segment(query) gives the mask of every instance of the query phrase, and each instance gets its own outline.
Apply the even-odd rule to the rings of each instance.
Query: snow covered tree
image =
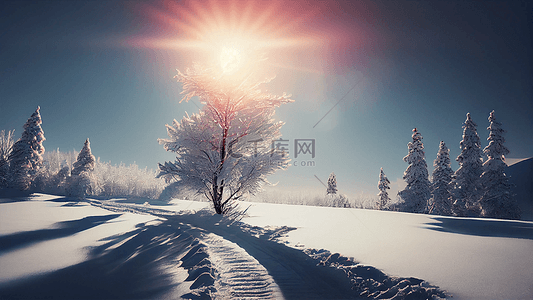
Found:
[[[494,111],[492,111],[488,119],[491,125],[487,128],[490,131],[488,139],[489,143],[487,147],[482,151],[487,155],[488,159],[483,163],[483,172],[480,179],[483,190],[482,196],[480,200],[481,210],[481,215],[485,217],[512,219],[520,219],[520,210],[517,203],[511,193],[511,185],[505,173],[506,168],[505,157],[510,151],[503,145],[505,141],[503,134],[505,132],[501,127],[501,123],[497,121],[494,115]]]
[[[330,194],[333,195],[337,194],[337,183],[335,174],[332,172],[329,177],[327,182],[328,186],[327,187],[327,194],[330,195]]]
[[[42,154],[44,153],[45,149],[42,144],[45,139],[43,131],[41,127],[42,122],[40,112],[40,108],[39,106],[23,126],[24,130],[20,139],[14,143],[12,150],[9,156],[9,168],[11,177],[10,182],[11,187],[21,190],[29,190],[34,179],[39,170],[42,166]]]
[[[349,208],[352,206],[351,205],[348,199],[345,195],[337,194],[338,188],[337,190],[337,185],[336,176],[333,171],[329,177],[327,183],[327,192],[325,198],[325,206],[332,207],[338,207]]]
[[[380,192],[378,194],[379,199],[377,203],[376,204],[376,208],[379,210],[384,210],[387,206],[391,199],[389,197],[387,190],[390,189],[389,184],[390,186],[390,182],[387,177],[383,171],[383,168],[381,168],[379,178],[378,184],[378,188]]]
[[[90,142],[87,138],[83,147],[78,155],[76,162],[73,163],[73,168],[71,172],[71,176],[77,176],[85,172],[91,172],[94,170],[95,162],[95,157],[91,154]]]
[[[404,203],[398,205],[399,210],[407,212],[422,213],[426,212],[428,201],[430,198],[430,184],[428,177],[427,165],[425,159],[424,147],[422,141],[422,137],[415,127],[412,136],[412,142],[408,143],[408,155],[403,158],[405,162],[410,163],[404,174],[403,179],[406,181],[407,185],[404,190],[399,192],[399,195]]]
[[[9,157],[14,143],[13,136],[14,130],[5,132],[3,129],[0,133],[0,189],[7,187],[9,180],[8,176],[9,172]]]
[[[255,81],[249,76],[240,77],[226,76],[213,69],[208,69],[196,65],[184,73],[179,72],[176,77],[183,85],[184,100],[188,101],[192,96],[198,96],[203,106],[197,114],[187,115],[179,122],[175,120],[172,126],[167,125],[168,138],[159,140],[166,150],[177,153],[176,161],[159,164],[160,171],[157,177],[162,177],[169,181],[176,181],[185,189],[191,189],[206,196],[213,204],[217,214],[227,214],[232,207],[232,201],[238,199],[247,193],[255,193],[266,182],[266,176],[280,169],[287,168],[288,158],[284,153],[271,148],[271,142],[281,136],[280,129],[283,123],[274,120],[275,107],[292,101],[287,95],[277,96],[261,92],[259,85],[269,81]]]
[[[475,216],[479,214],[479,193],[481,188],[479,179],[482,173],[482,154],[480,144],[480,140],[476,129],[477,125],[473,122],[469,113],[467,113],[467,117],[463,125],[463,138],[460,144],[461,153],[455,160],[460,164],[452,179],[452,183],[453,189],[452,193],[453,199],[453,210],[455,215],[462,216]]]
[[[70,168],[65,163],[62,168],[55,174],[52,176],[50,180],[48,189],[54,193],[61,194],[65,194],[66,192],[67,187],[67,183],[70,177]]]
[[[76,162],[74,162],[69,183],[68,192],[67,192],[69,196],[73,196],[83,198],[87,195],[91,195],[93,192],[94,183],[95,181],[93,173],[95,165],[95,158],[91,151],[89,139],[86,140],[82,149],[78,155]]]
[[[452,215],[452,202],[450,188],[453,171],[451,168],[449,154],[449,150],[442,140],[440,144],[436,159],[434,161],[434,170],[432,174],[432,183],[431,187],[432,191],[432,197],[430,201],[429,210],[429,214],[446,215]]]
[[[349,208],[352,206],[351,205],[348,199],[345,195],[337,194],[327,194],[326,197],[326,205],[324,206],[333,207]]]

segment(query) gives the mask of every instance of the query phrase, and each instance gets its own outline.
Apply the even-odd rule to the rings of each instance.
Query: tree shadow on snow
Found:
[[[510,238],[533,239],[533,223],[529,223],[518,221],[506,220],[484,219],[454,218],[434,217],[435,222],[427,223],[428,226],[424,228],[438,231],[445,232],[469,235],[492,237],[505,237]]]
[[[71,300],[80,299],[159,299],[161,295],[173,288],[177,284],[172,279],[172,275],[178,265],[177,257],[189,248],[194,239],[187,231],[191,227],[175,222],[163,222],[165,223],[148,225],[143,223],[137,225],[135,229],[126,233],[102,239],[105,243],[91,249],[87,260],[78,264],[46,274],[24,278],[8,285],[0,287],[0,299],[67,299]]]
[[[82,218],[82,219],[59,222],[53,225],[53,228],[13,233],[8,235],[0,236],[0,254],[23,247],[28,246],[34,243],[40,242],[53,239],[62,238],[95,227],[120,216],[122,214],[109,214],[111,215],[97,216],[91,216]]]
[[[5,189],[0,189],[0,204],[7,203],[11,203],[18,202],[27,201],[31,200],[31,193],[27,191],[21,191],[16,189],[10,188],[3,188]]]
[[[85,206],[87,201],[83,199],[67,197],[61,197],[59,198],[55,198],[46,200],[46,201],[51,202],[62,203],[66,203],[60,206],[62,207],[72,207]]]

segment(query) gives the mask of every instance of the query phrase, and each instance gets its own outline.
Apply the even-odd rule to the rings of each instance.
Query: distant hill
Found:
[[[533,158],[529,158],[521,161],[508,167],[506,173],[510,178],[510,182],[516,186],[512,189],[522,211],[522,220],[526,220],[533,221]]]

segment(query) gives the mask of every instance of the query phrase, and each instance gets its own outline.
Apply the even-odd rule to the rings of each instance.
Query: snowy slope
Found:
[[[507,175],[510,176],[510,181],[514,186],[513,191],[517,200],[519,205],[522,212],[522,220],[526,220],[533,221],[533,158],[529,158],[518,162],[508,167],[506,171]]]
[[[456,218],[392,212],[352,209],[298,206],[256,203],[249,210],[250,217],[243,220],[248,223],[259,226],[289,226],[299,228],[289,233],[288,240],[292,244],[310,248],[323,248],[352,257],[364,264],[372,265],[389,274],[400,276],[412,276],[421,278],[450,292],[457,299],[533,299],[533,230],[533,222]]]
[[[530,258],[533,247],[533,222],[526,222],[452,218],[366,210],[251,203],[241,203],[243,207],[250,207],[241,227],[227,225],[226,221],[203,210],[209,203],[175,200],[168,206],[135,205],[114,201],[91,201],[92,205],[71,202],[54,196],[40,195],[25,201],[0,200],[0,299],[56,297],[62,299],[176,299],[181,297],[194,299],[211,296],[217,299],[338,299],[353,298],[353,282],[377,285],[384,275],[370,265],[391,275],[405,277],[399,279],[389,278],[392,287],[381,294],[391,298],[409,283],[416,287],[419,281],[409,277],[416,277],[447,290],[457,299],[533,299],[533,262]],[[353,258],[362,264],[354,265],[344,258],[321,251],[302,252],[303,247],[328,250]],[[306,254],[325,257],[339,268],[321,267]],[[275,241],[281,239],[293,247]],[[345,277],[347,273],[357,274],[350,278]],[[372,292],[380,294],[377,287]],[[198,213],[182,213],[192,210]]]

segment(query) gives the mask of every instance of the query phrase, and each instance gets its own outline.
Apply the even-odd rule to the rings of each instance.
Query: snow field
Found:
[[[239,226],[228,226],[229,222],[205,209],[210,203],[176,200],[165,206],[130,204],[119,201],[96,201],[74,203],[57,196],[38,195],[25,200],[0,201],[0,298],[20,298],[99,299],[103,298],[186,299],[350,299],[363,297],[374,299],[404,299],[410,292],[417,299],[429,293],[438,297],[443,295],[432,286],[443,288],[456,299],[533,299],[533,263],[530,258],[533,247],[533,222],[459,218],[367,210],[241,202],[241,208],[249,207],[247,216]]]

